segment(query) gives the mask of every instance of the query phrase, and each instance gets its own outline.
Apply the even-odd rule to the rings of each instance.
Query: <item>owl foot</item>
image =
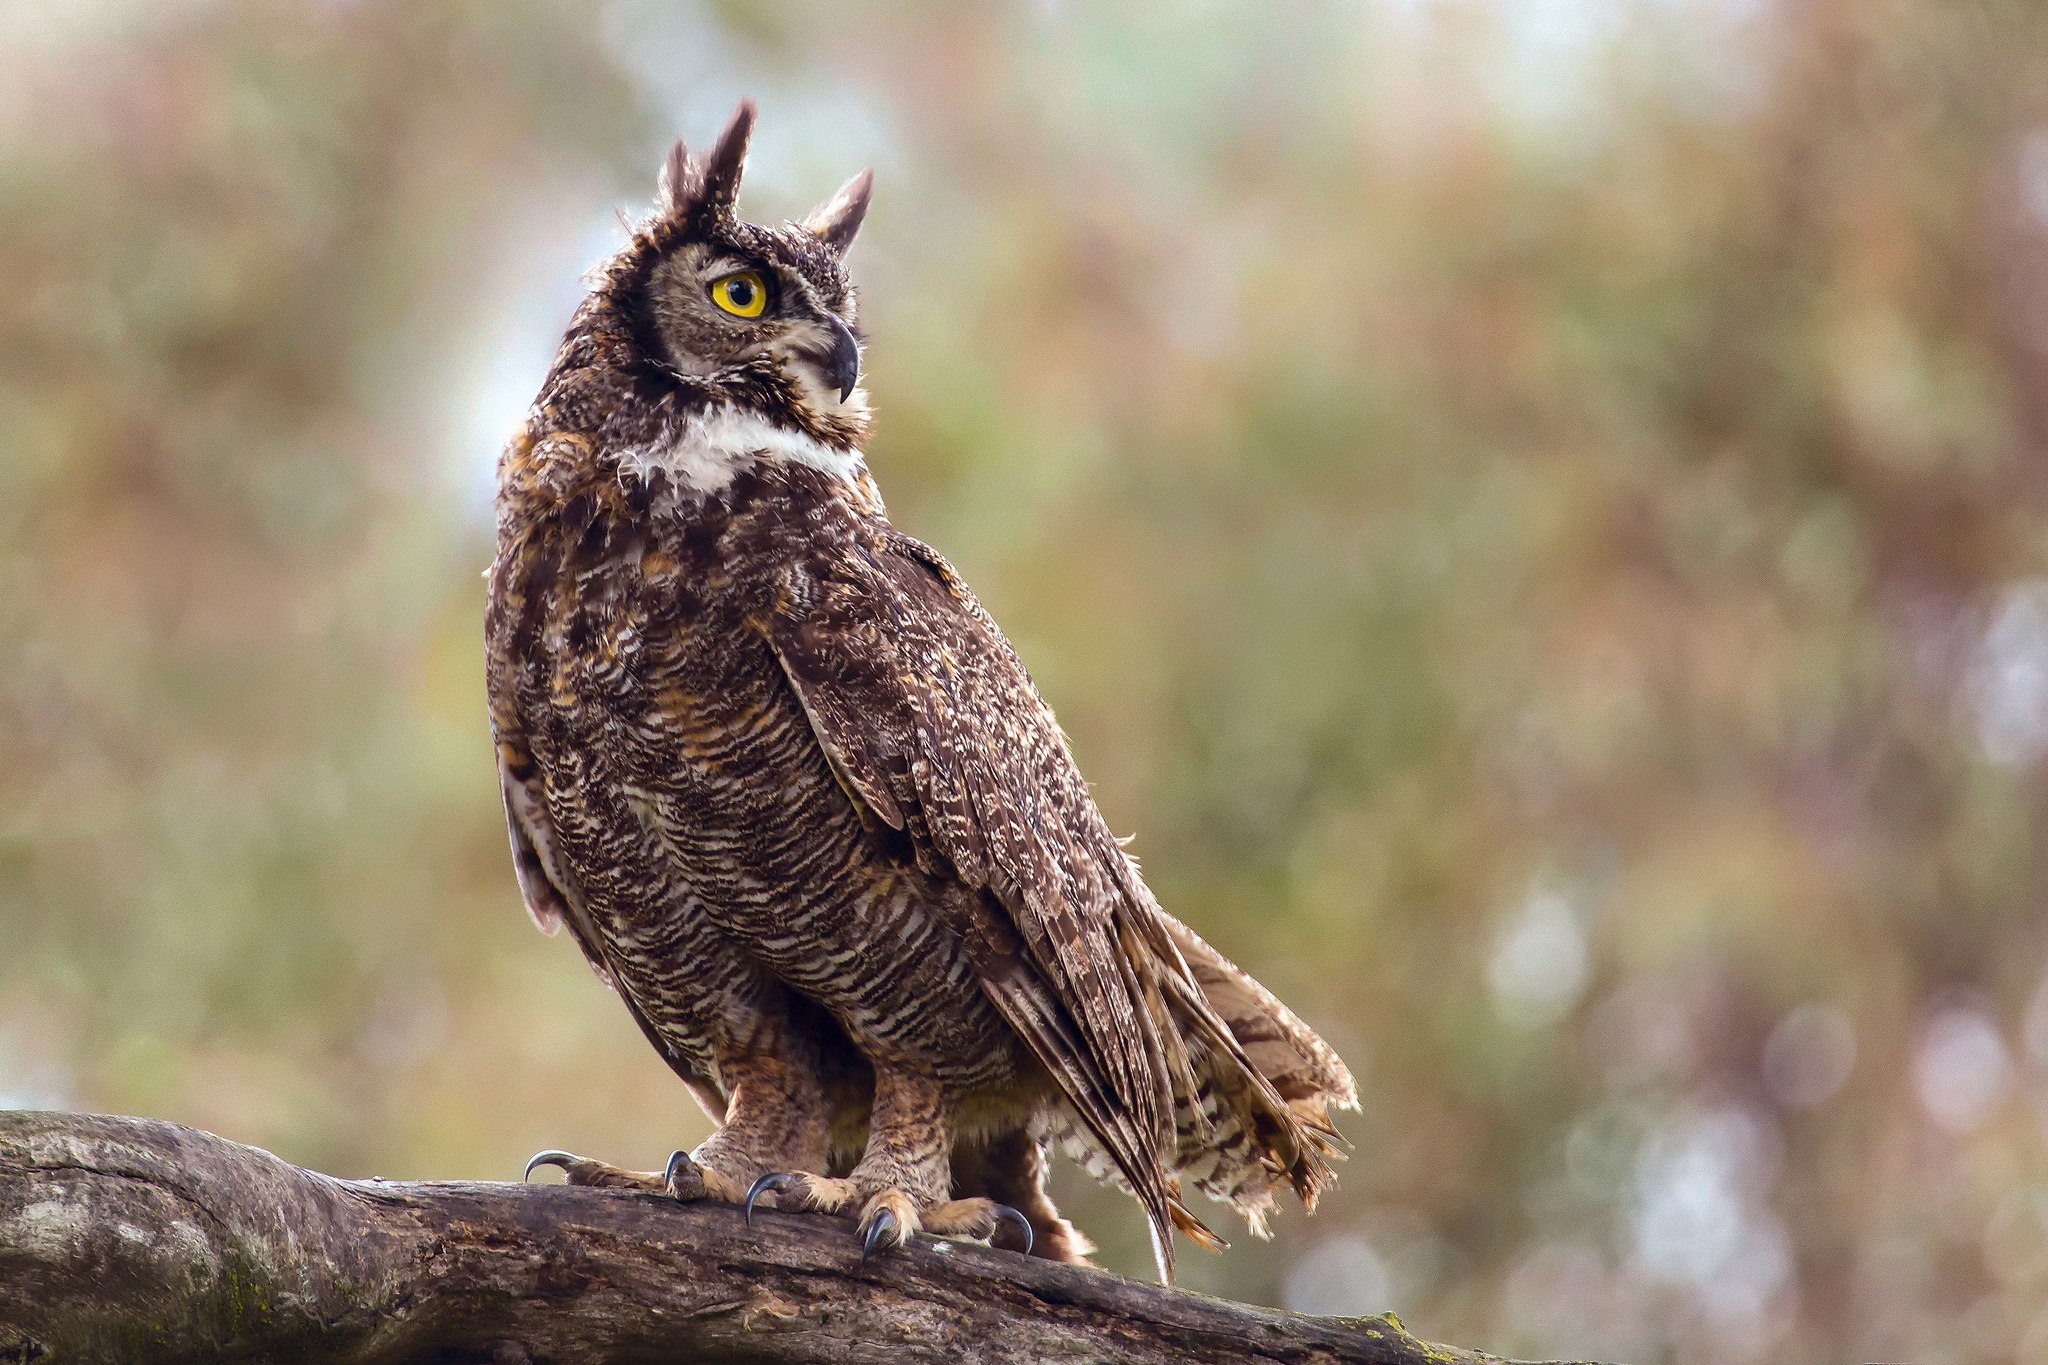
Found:
[[[830,1178],[803,1173],[767,1173],[754,1180],[743,1201],[746,1220],[750,1225],[755,1205],[764,1194],[775,1193],[777,1209],[794,1212],[841,1213],[859,1202],[860,1192],[851,1180]]]
[[[926,1211],[922,1216],[923,1230],[937,1235],[963,1238],[993,1244],[996,1233],[1006,1221],[1014,1226],[1022,1240],[1021,1247],[1005,1247],[1029,1255],[1034,1247],[1034,1232],[1029,1219],[1018,1209],[986,1198],[976,1197],[952,1200]]]
[[[854,1181],[797,1173],[769,1173],[758,1178],[745,1196],[744,1207],[749,1224],[756,1203],[764,1194],[775,1193],[779,1210],[847,1215],[859,1209],[857,1227],[863,1243],[862,1264],[877,1250],[902,1246],[919,1231],[989,1243],[1002,1222],[1011,1222],[1021,1231],[1024,1254],[1030,1253],[1034,1236],[1029,1221],[1020,1210],[983,1198],[956,1199],[932,1204],[921,1212],[914,1197],[904,1190],[886,1187],[863,1200],[861,1188]]]
[[[922,1226],[914,1202],[901,1190],[889,1189],[878,1192],[867,1202],[857,1225],[863,1246],[861,1262],[864,1266],[870,1255],[878,1249],[887,1249],[904,1245]]]
[[[526,1179],[540,1166],[551,1165],[564,1170],[567,1184],[665,1194],[686,1202],[710,1198],[739,1203],[740,1192],[730,1187],[730,1182],[713,1170],[696,1163],[686,1151],[675,1151],[662,1172],[635,1172],[555,1149],[534,1155],[525,1168]]]
[[[635,1172],[559,1150],[548,1150],[537,1154],[528,1162],[522,1179],[529,1179],[534,1171],[543,1166],[555,1166],[564,1171],[568,1185],[653,1192],[666,1189],[664,1172]]]

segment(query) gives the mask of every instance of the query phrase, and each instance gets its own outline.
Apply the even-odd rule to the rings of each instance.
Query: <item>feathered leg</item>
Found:
[[[952,1125],[946,1097],[940,1084],[926,1073],[877,1065],[866,1150],[846,1178],[836,1179],[802,1171],[777,1172],[757,1179],[747,1202],[773,1191],[782,1209],[856,1215],[865,1255],[902,1244],[919,1231],[987,1240],[1004,1219],[1015,1223],[1028,1245],[1034,1234],[1028,1217],[1017,1209],[988,1198],[953,1199],[951,1173]]]
[[[720,1058],[719,1072],[730,1090],[723,1124],[691,1153],[674,1152],[664,1172],[635,1172],[560,1151],[541,1152],[528,1164],[527,1173],[542,1164],[561,1166],[571,1184],[665,1192],[685,1201],[706,1198],[743,1204],[759,1176],[770,1170],[823,1169],[829,1151],[830,1114],[815,1047],[804,1040],[801,1030],[764,1027],[756,1029],[744,1047]]]

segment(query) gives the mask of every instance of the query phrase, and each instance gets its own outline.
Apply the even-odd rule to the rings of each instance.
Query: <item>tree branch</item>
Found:
[[[297,1168],[265,1152],[166,1122],[105,1116],[0,1112],[0,1362],[286,1360],[310,1362],[639,1362],[1201,1361],[1374,1362],[1380,1365],[1447,1365],[1496,1359],[1418,1342],[1390,1318],[1327,1319],[1248,1307],[989,1249],[923,1238],[864,1267],[846,1227],[821,1217],[761,1212],[750,1230],[734,1208],[583,1188],[495,1183],[344,1181]]]

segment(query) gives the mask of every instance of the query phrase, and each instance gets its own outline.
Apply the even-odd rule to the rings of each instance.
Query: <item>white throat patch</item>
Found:
[[[709,413],[691,417],[674,440],[659,446],[633,448],[619,452],[621,469],[643,478],[658,468],[684,488],[703,494],[721,494],[741,471],[759,461],[784,460],[813,467],[853,485],[861,482],[867,471],[859,450],[843,451],[824,445],[802,431],[768,423],[759,416],[722,407]]]

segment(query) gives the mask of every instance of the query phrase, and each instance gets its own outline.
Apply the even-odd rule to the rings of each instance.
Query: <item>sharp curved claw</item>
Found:
[[[890,1210],[883,1208],[877,1212],[865,1235],[861,1260],[863,1266],[879,1244],[894,1233],[898,1226],[897,1218]]]
[[[750,1226],[756,1202],[764,1193],[785,1191],[800,1183],[799,1177],[788,1173],[767,1173],[757,1178],[749,1188],[743,1207],[745,1223]]]
[[[1028,1218],[1016,1208],[1006,1205],[996,1205],[995,1215],[999,1222],[1006,1221],[1014,1223],[1021,1231],[1024,1240],[1023,1255],[1030,1255],[1035,1243],[1033,1228]]]
[[[529,1179],[533,1171],[540,1166],[551,1165],[567,1171],[571,1165],[580,1160],[575,1155],[564,1151],[551,1149],[540,1152],[530,1159],[522,1176],[522,1181]]]

